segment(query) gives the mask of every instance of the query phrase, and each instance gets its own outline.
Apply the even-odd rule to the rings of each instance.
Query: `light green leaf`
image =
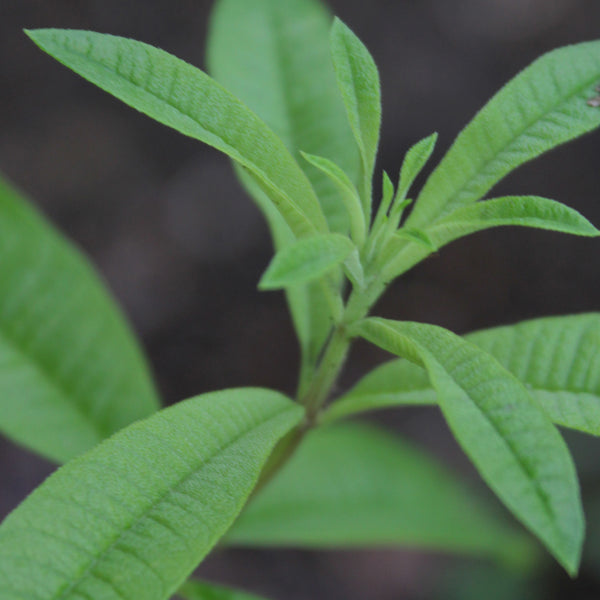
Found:
[[[226,587],[193,580],[188,580],[178,591],[178,595],[186,600],[266,600],[252,594]]]
[[[340,234],[326,234],[303,239],[290,246],[287,246],[276,254],[259,282],[259,288],[266,290],[283,288],[316,280],[344,261],[355,247],[347,237]]]
[[[103,439],[134,421],[149,415],[158,408],[157,395],[144,357],[127,323],[97,275],[84,257],[28,204],[17,192],[0,178],[0,431],[13,440],[57,462],[65,461],[93,447]]]
[[[600,378],[596,376],[600,371],[600,313],[589,313],[578,315],[540,318],[523,322],[516,325],[497,327],[468,334],[465,338],[490,354],[521,381],[554,423],[600,437]],[[321,422],[329,422],[365,411],[395,406],[437,404],[437,398],[425,370],[413,363],[401,359],[388,362],[378,367],[364,377],[346,394],[327,409],[321,417]]]
[[[245,546],[286,546],[314,548],[381,546],[401,545],[520,560],[516,555],[531,549],[530,543],[486,507],[471,490],[431,458],[406,442],[373,427],[357,424],[345,424],[332,427],[320,428],[310,433],[291,460],[277,476],[247,507],[226,537],[226,543]]]
[[[487,200],[459,208],[427,230],[428,234],[437,247],[474,232],[498,226],[516,225],[543,229],[584,236],[599,236],[600,232],[584,217],[578,212],[559,202],[535,196],[510,196]]]
[[[340,166],[350,177],[354,184],[358,184],[359,157],[337,88],[329,51],[329,33],[331,17],[320,1],[310,0],[219,0],[215,3],[210,23],[208,46],[208,62],[210,73],[263,119],[283,141],[293,156],[299,159],[299,150],[326,157]],[[342,198],[336,185],[321,171],[309,164],[301,163],[316,192],[332,231],[346,233],[349,223]]]
[[[415,242],[427,250],[428,254],[439,250],[437,243],[428,231],[405,227],[403,227],[393,235],[395,239],[402,240],[406,240]]]
[[[0,594],[4,600],[39,598],[46,600],[78,600],[82,598],[109,600],[165,600],[171,597],[228,528],[243,506],[274,444],[301,419],[302,409],[277,392],[260,389],[236,389],[205,394],[178,404],[123,430],[88,453],[68,463],[49,478],[6,518],[0,528]]]
[[[346,109],[348,119],[361,154],[363,167],[363,186],[362,193],[363,207],[366,218],[370,220],[371,182],[378,146],[381,122],[381,97],[379,75],[375,62],[367,49],[359,39],[340,19],[335,18],[331,32],[331,53],[339,87]]]
[[[600,126],[600,111],[588,105],[589,98],[596,95],[595,87],[600,81],[600,40],[565,47],[550,52],[538,59],[501,89],[463,130],[426,183],[408,220],[410,226],[423,228],[459,207],[482,198],[495,184],[516,167],[559,145],[575,138]]]
[[[85,31],[44,29],[26,32],[38,46],[83,77],[146,115],[186,135],[206,143],[223,152],[250,171],[257,179],[276,205],[295,235],[301,236],[328,231],[325,219],[310,183],[281,140],[256,115],[223,87],[200,70],[169,54],[152,46],[129,39]]]
[[[399,200],[404,200],[409,190],[431,156],[435,147],[438,136],[437,132],[421,140],[411,147],[404,158],[401,169],[397,196]]]
[[[359,248],[363,245],[366,235],[366,225],[365,218],[362,211],[360,198],[357,190],[353,183],[342,169],[332,161],[326,158],[301,152],[304,159],[328,176],[336,185],[339,190],[344,202],[350,221],[350,228],[353,240]]]
[[[474,345],[437,326],[370,318],[358,324],[355,329],[361,336],[387,350],[424,366],[437,393],[440,406],[456,438],[488,484],[521,521],[544,542],[550,551],[570,574],[576,573],[579,565],[584,526],[577,478],[570,454],[558,432],[521,383],[492,357]]]

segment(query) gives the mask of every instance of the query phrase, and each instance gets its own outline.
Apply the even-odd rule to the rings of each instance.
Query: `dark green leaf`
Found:
[[[83,598],[109,600],[165,600],[171,597],[228,528],[243,506],[274,444],[301,419],[302,409],[276,392],[259,389],[237,389],[206,394],[178,404],[123,430],[88,453],[68,463],[48,479],[14,511],[6,519],[0,527],[0,595],[5,600],[36,598],[47,600],[79,600]]]
[[[576,573],[579,565],[584,527],[578,483],[573,463],[567,448],[558,432],[521,383],[492,357],[474,345],[439,327],[370,317],[355,327],[359,334],[382,348],[424,366],[437,393],[439,404],[456,438],[488,484],[521,521],[538,536],[570,574]]]
[[[88,261],[47,222],[14,190],[0,179],[0,431],[15,441],[57,462],[65,461],[91,448],[106,437],[134,421],[149,415],[158,408],[157,396],[143,355],[123,316]]]

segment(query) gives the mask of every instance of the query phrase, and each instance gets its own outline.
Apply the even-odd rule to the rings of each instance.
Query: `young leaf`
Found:
[[[499,226],[516,225],[556,231],[576,235],[593,237],[600,235],[599,231],[584,217],[578,212],[559,202],[535,196],[511,196],[492,199],[459,208],[427,230],[434,244],[439,247],[459,238],[484,229]]]
[[[34,598],[70,600],[85,598],[153,600],[168,600],[232,523],[252,490],[261,468],[275,443],[301,419],[302,409],[277,392],[261,389],[236,389],[205,394],[178,404],[123,430],[88,453],[68,463],[49,478],[6,518],[0,528],[0,586],[3,600]]]
[[[303,239],[277,253],[259,282],[259,288],[265,290],[278,289],[317,280],[345,260],[355,247],[347,237],[340,234],[326,234]]]
[[[342,21],[335,18],[331,33],[331,51],[338,84],[346,109],[349,121],[361,154],[363,167],[363,207],[366,218],[370,219],[371,182],[378,145],[381,121],[381,96],[378,70],[370,53],[358,38]]]
[[[600,437],[600,382],[595,375],[600,369],[598,362],[600,343],[600,313],[591,313],[561,317],[550,317],[526,321],[513,326],[498,327],[469,334],[464,338],[489,353],[522,382],[554,423]],[[437,404],[437,398],[425,370],[409,361],[402,359],[386,362],[361,379],[355,387],[329,407],[320,418],[325,423],[366,411],[395,406]]]
[[[299,160],[299,150],[326,157],[341,167],[355,185],[359,182],[359,157],[338,91],[329,49],[329,36],[331,17],[320,1],[309,0],[217,0],[211,16],[207,53],[210,73],[263,119],[282,140],[295,158]],[[313,166],[300,161],[317,194],[332,231],[346,233],[350,223],[338,188],[324,173]]]
[[[464,129],[427,181],[407,222],[410,226],[423,228],[457,208],[480,199],[499,181],[512,170],[548,150],[577,137],[600,126],[600,111],[586,103],[600,79],[600,41],[593,41],[565,47],[550,52],[538,59],[502,88],[485,106]]]
[[[457,439],[488,484],[521,521],[544,542],[550,551],[571,575],[577,572],[580,558],[584,525],[576,473],[568,450],[558,432],[521,383],[492,357],[474,345],[437,326],[370,318],[359,323],[355,330],[364,338],[387,350],[424,366],[427,370],[443,413]]]
[[[0,179],[0,431],[15,441],[57,462],[63,462],[93,447],[103,439],[136,420],[148,416],[158,408],[157,395],[144,357],[126,321],[88,261],[27,203],[16,190]]]
[[[186,600],[266,600],[255,595],[222,586],[207,583],[194,580],[189,580],[178,590],[177,595]]]
[[[308,180],[281,140],[250,110],[223,87],[200,70],[169,54],[152,46],[129,39],[86,31],[44,29],[26,32],[39,47],[86,79],[148,116],[186,135],[206,143],[223,152],[250,171],[258,180],[283,216],[295,235],[300,236],[328,230],[321,208]]]
[[[405,157],[402,164],[400,175],[397,197],[400,201],[403,201],[415,180],[420,173],[431,156],[432,155],[439,134],[435,133],[426,138],[422,139],[410,148]]]
[[[301,154],[305,160],[327,175],[333,181],[340,192],[344,202],[350,221],[350,230],[354,241],[358,247],[362,247],[366,236],[366,225],[365,218],[362,211],[360,199],[358,192],[352,182],[342,169],[333,162],[326,158],[301,152]]]
[[[359,424],[346,424],[321,428],[310,433],[291,460],[269,485],[249,504],[225,538],[226,543],[244,546],[288,546],[314,548],[380,546],[399,545],[505,558],[518,562],[517,555],[531,550],[530,542],[487,508],[470,489],[424,453],[398,438],[373,427]]]

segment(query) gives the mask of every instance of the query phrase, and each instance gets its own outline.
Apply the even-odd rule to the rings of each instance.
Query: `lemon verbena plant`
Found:
[[[494,185],[520,164],[600,126],[600,42],[587,42],[555,50],[539,58],[502,88],[463,129],[419,191],[412,185],[435,149],[435,132],[410,147],[397,174],[383,174],[381,197],[372,198],[381,118],[380,81],[374,60],[356,35],[315,0],[217,0],[211,22],[208,53],[209,75],[163,51],[138,41],[87,31],[47,29],[26,32],[41,49],[89,81],[162,124],[216,148],[231,158],[237,175],[268,221],[276,252],[258,285],[261,290],[284,289],[300,346],[299,378],[294,399],[269,389],[240,388],[202,394],[162,410],[137,341],[88,263],[6,183],[0,189],[0,429],[6,436],[57,463],[65,463],[11,513],[0,526],[0,596],[5,600],[165,600],[176,594],[189,599],[233,597],[227,590],[187,579],[215,545],[324,547],[415,546],[527,563],[535,551],[534,536],[572,576],[577,573],[584,536],[584,521],[575,466],[557,426],[600,435],[600,313],[543,318],[459,336],[439,326],[370,316],[371,309],[392,281],[453,240],[490,227],[517,225],[591,237],[600,233],[583,215],[554,200],[527,194],[487,198]],[[375,427],[343,420],[377,408],[427,404],[438,405],[457,441],[485,481],[527,531],[508,523],[433,459],[406,442]],[[339,398],[330,396],[354,339],[362,338],[398,357],[372,371]]]

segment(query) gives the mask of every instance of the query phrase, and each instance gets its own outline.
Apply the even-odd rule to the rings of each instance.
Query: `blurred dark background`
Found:
[[[101,92],[40,52],[22,33],[23,27],[75,27],[122,35],[146,41],[202,67],[210,0],[145,0],[0,0],[0,168],[72,239],[91,256],[138,331],[167,404],[207,390],[244,385],[268,386],[292,393],[295,385],[297,350],[282,294],[257,292],[256,283],[271,254],[269,236],[261,217],[238,185],[226,159],[213,150],[153,122]],[[558,46],[598,38],[600,30],[600,3],[595,0],[386,0],[330,0],[330,7],[366,42],[381,70],[384,116],[379,166],[396,175],[406,148],[434,130],[441,134],[435,162],[472,115],[501,85],[540,54]],[[557,234],[512,228],[493,230],[454,243],[394,284],[378,306],[379,315],[440,324],[459,333],[531,317],[600,309],[599,242]],[[209,559],[202,569],[205,575],[290,600],[329,598],[386,600],[477,597],[477,581],[484,581],[491,599],[490,582],[508,580],[478,563],[445,558],[428,552],[382,551],[370,552],[226,552]],[[559,149],[518,170],[498,186],[498,193],[534,193],[566,202],[600,225],[600,132]],[[600,522],[600,484],[599,443],[582,436],[567,436],[577,457],[591,523],[582,576],[573,583],[550,562],[538,578],[499,598],[597,598],[600,592]],[[375,417],[438,454],[445,463],[478,481],[434,410],[405,410]],[[53,467],[3,439],[0,445],[0,518],[13,508]],[[347,386],[385,356],[360,344],[351,358],[341,386]]]

